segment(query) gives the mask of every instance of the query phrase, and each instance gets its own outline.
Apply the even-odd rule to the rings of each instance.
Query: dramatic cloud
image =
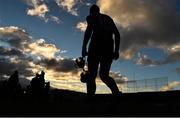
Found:
[[[20,70],[20,74],[24,75],[25,76],[32,76],[33,74],[31,70],[29,70],[30,66],[28,65],[28,61],[23,60],[23,61],[18,58],[12,58],[12,57],[9,59],[4,57],[3,59],[1,56],[0,60],[0,64],[1,68],[4,68],[0,70],[0,74],[1,76],[4,75],[8,76],[14,72],[16,70]]]
[[[83,32],[86,30],[87,24],[86,22],[79,22],[76,26],[76,28]]]
[[[45,4],[45,0],[26,0],[26,3],[33,8],[29,8],[27,11],[27,15],[33,16],[37,16],[38,17],[46,22],[51,21],[56,22],[58,24],[60,23],[60,19],[58,17],[51,15],[46,14],[49,12],[50,12],[48,7],[46,3]]]
[[[180,82],[176,81],[169,83],[168,85],[161,88],[161,91],[167,91],[172,90],[177,87],[180,86]]]
[[[40,5],[33,9],[29,9],[27,12],[28,15],[35,16],[44,17],[46,12],[48,12],[49,11],[47,6],[45,4],[41,4],[43,5]]]
[[[59,48],[58,50],[54,44],[52,44],[46,43],[44,39],[40,39],[36,40],[37,41],[30,43],[32,44],[29,44],[27,49],[25,49],[25,51],[30,52],[32,54],[33,54],[45,57],[49,59],[53,58],[55,55],[59,50]]]
[[[12,55],[23,56],[23,54],[20,50],[11,48],[6,48],[0,47],[0,55],[3,56],[11,56]]]
[[[30,40],[30,38],[28,34],[25,30],[19,28],[17,27],[11,26],[9,27],[0,27],[0,37],[1,41],[0,39],[1,45],[2,43],[4,47],[4,45],[7,46],[12,46],[14,48],[23,49],[28,45],[26,45]]]
[[[150,66],[155,66],[163,64],[161,62],[157,60],[155,61],[151,59],[146,55],[139,53],[138,54],[138,58],[139,59],[135,60],[135,62],[137,65]]]
[[[75,16],[79,16],[78,15],[77,9],[78,11],[77,6],[80,2],[81,4],[81,0],[56,0],[56,2],[58,6],[66,11],[71,14]]]
[[[160,48],[164,50],[167,54],[173,56],[170,58],[178,59],[179,61],[179,49],[176,45],[180,43],[179,39],[180,27],[179,20],[180,22],[180,16],[176,11],[175,7],[176,3],[176,0],[155,0],[157,1],[151,0],[98,0],[98,3],[101,9],[101,12],[104,13],[108,14],[112,17],[119,28],[119,30],[121,33],[121,47],[120,54],[122,58],[128,59],[132,59],[134,55],[140,48],[153,47]],[[171,50],[175,48],[171,48],[174,47],[178,48],[176,51]]]
[[[33,55],[37,55],[42,57],[47,58],[49,59],[54,57],[56,53],[60,52],[59,51],[54,44],[52,44],[46,43],[44,39],[38,39],[34,41],[31,38],[26,31],[17,27],[11,26],[9,27],[0,27],[0,36],[1,42],[7,45],[7,46],[9,45],[10,47],[15,48],[24,52],[25,53],[31,54]]]
[[[52,69],[58,72],[71,72],[76,71],[77,67],[76,69],[75,63],[73,59],[56,59],[52,58],[54,59],[44,59],[36,63],[38,63],[38,64],[43,66],[47,68],[48,69]]]
[[[56,53],[60,52],[59,51],[54,44],[52,44],[46,43],[44,39],[42,39],[32,40],[31,38],[26,31],[20,28],[12,26],[8,27],[0,27],[0,56],[1,64],[0,64],[3,69],[1,70],[4,75],[8,74],[8,75],[15,70],[19,70],[26,75],[32,75],[32,68],[33,68],[31,63],[34,63],[34,61],[37,61],[41,59],[51,59],[55,57]]]
[[[50,11],[49,10],[48,6],[44,3],[42,2],[44,1],[34,0],[27,0],[27,4],[33,8],[27,10],[27,15],[34,16],[38,16],[38,17],[46,22],[48,21],[48,18],[46,17],[46,13]]]
[[[179,61],[180,59],[180,43],[176,43],[178,44],[175,44],[171,46],[170,45],[166,51],[168,55],[168,57],[167,61],[171,62],[174,61]]]

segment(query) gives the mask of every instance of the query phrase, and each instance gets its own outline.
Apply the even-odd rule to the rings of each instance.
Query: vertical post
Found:
[[[167,85],[169,88],[169,81],[167,76]]]
[[[145,80],[145,91],[147,91],[147,80]]]
[[[134,92],[136,92],[136,85],[135,76],[135,72],[133,72],[133,78],[134,88]]]
[[[155,90],[157,93],[158,90],[158,88],[157,85],[158,87],[157,82],[157,77],[155,80]]]
[[[133,72],[133,80],[135,80],[135,72]]]

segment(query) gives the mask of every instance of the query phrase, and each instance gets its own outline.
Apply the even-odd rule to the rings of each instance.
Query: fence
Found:
[[[122,92],[124,93],[128,93],[143,92],[151,92],[160,91],[162,87],[167,86],[168,86],[168,77],[159,77],[161,78],[157,78],[147,79],[139,80],[127,81],[124,85],[122,89]]]

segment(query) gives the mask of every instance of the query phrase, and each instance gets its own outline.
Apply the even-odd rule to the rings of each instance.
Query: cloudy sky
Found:
[[[137,79],[138,80],[160,77],[168,77],[169,87],[163,86],[164,90],[176,88],[177,90],[180,83],[180,22],[180,0],[101,0],[0,0],[0,75],[2,79],[6,78],[16,69],[18,69],[22,78],[26,78],[31,79],[34,74],[43,70],[46,72],[46,80],[51,82],[51,86],[59,88],[85,92],[85,85],[79,82],[79,75],[81,71],[74,64],[74,59],[80,56],[83,38],[83,34],[86,27],[86,17],[89,13],[89,9],[92,4],[97,4],[101,7],[101,12],[110,15],[114,20],[121,34],[121,38],[120,57],[118,61],[113,62],[111,70],[111,76],[113,76],[121,89],[124,81]],[[110,92],[98,78],[97,80],[98,86],[97,93]]]

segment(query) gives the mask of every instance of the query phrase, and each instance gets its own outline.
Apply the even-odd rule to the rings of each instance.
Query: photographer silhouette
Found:
[[[96,5],[92,5],[90,9],[90,14],[86,19],[88,24],[85,32],[83,44],[82,49],[82,55],[83,57],[88,56],[87,61],[88,61],[88,65],[89,79],[87,82],[87,94],[90,95],[94,95],[96,90],[96,86],[95,79],[97,75],[98,69],[99,63],[100,65],[100,69],[99,74],[102,81],[111,89],[113,95],[114,94],[119,94],[119,90],[113,78],[110,77],[109,74],[110,69],[113,59],[116,60],[119,58],[119,52],[120,38],[120,34],[113,21],[110,17],[104,14],[101,14],[100,11],[99,7]],[[90,39],[90,41],[88,52],[86,47],[89,41]],[[115,39],[113,39],[113,35],[115,35]]]

